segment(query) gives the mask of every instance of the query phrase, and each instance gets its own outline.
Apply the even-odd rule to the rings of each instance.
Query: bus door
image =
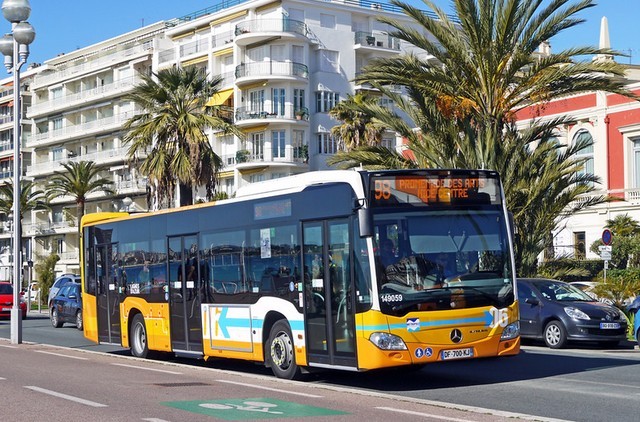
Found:
[[[195,235],[188,236],[170,237],[168,241],[169,274],[170,322],[172,349],[177,352],[201,354],[203,350],[202,343],[202,338],[200,284],[198,252],[198,241]]]
[[[354,306],[355,301],[351,272],[353,267],[352,262],[349,219],[338,219],[328,221],[303,223],[304,285],[305,296],[304,305],[308,359],[309,365],[353,368],[357,367],[355,339]]]
[[[101,343],[121,344],[121,332],[120,309],[121,296],[124,292],[124,284],[120,279],[119,269],[117,259],[117,244],[95,245],[95,272],[97,280],[97,291],[98,341]]]

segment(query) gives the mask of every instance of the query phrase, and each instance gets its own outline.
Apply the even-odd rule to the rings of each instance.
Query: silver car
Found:
[[[80,276],[76,274],[63,274],[58,277],[54,282],[49,291],[47,303],[49,308],[51,307],[52,301],[55,296],[62,286],[69,283],[75,283],[80,284]]]

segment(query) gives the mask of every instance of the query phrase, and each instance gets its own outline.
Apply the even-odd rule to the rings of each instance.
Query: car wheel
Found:
[[[544,332],[544,338],[546,345],[550,348],[554,349],[558,349],[562,348],[566,345],[567,341],[567,337],[566,330],[562,324],[558,321],[550,321],[546,326]]]
[[[278,378],[291,379],[299,378],[301,371],[295,361],[295,356],[291,330],[288,323],[284,320],[280,320],[275,323],[271,329],[266,348],[266,356],[267,364]]]
[[[146,358],[149,352],[147,340],[147,334],[144,319],[141,314],[136,314],[133,319],[130,330],[130,342],[131,352],[133,356],[142,358]]]
[[[82,310],[78,310],[76,314],[76,326],[78,330],[82,331],[83,329],[83,317]]]
[[[63,326],[63,322],[60,320],[58,312],[56,308],[52,308],[51,311],[50,315],[51,323],[54,328],[59,328]]]

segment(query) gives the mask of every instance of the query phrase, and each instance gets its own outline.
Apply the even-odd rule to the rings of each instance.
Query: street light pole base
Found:
[[[11,317],[11,344],[22,344],[22,325],[21,323],[22,313],[19,307],[13,306],[11,309],[10,319]]]

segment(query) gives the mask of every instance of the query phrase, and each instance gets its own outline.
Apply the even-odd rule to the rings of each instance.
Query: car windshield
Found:
[[[441,210],[410,212],[377,213],[373,218],[376,235],[376,265],[380,296],[381,308],[385,313],[401,315],[412,310],[466,308],[484,306],[504,307],[514,301],[511,263],[504,220],[499,210]]]
[[[0,284],[0,294],[11,294],[13,293],[13,289],[11,284]]]
[[[547,299],[557,301],[579,301],[592,302],[596,301],[595,299],[586,293],[574,286],[564,282],[549,280],[537,280],[532,283],[539,291],[542,296]]]

